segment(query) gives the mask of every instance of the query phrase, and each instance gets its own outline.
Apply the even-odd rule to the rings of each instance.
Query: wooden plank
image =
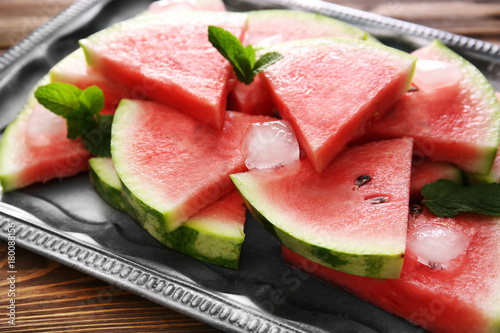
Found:
[[[4,318],[0,331],[5,332],[101,332],[112,331],[130,333],[139,331],[186,332],[219,332],[216,329],[169,309],[84,274],[16,246],[16,261],[15,304],[16,326],[7,325],[6,311],[0,311]],[[7,266],[7,244],[0,240],[0,270],[2,278],[0,282],[0,294],[5,303],[11,283],[4,276],[9,270]]]

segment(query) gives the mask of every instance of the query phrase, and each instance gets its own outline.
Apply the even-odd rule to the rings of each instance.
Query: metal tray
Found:
[[[224,269],[192,259],[165,248],[126,215],[111,208],[94,193],[86,173],[65,179],[59,179],[4,194],[0,203],[0,239],[7,240],[10,224],[15,223],[16,246],[20,246],[197,319],[224,331],[237,332],[422,332],[420,328],[371,304],[336,289],[306,274],[286,266],[281,259],[280,246],[249,214],[245,228],[246,240],[243,246],[239,270]],[[109,25],[132,16],[147,8],[148,0],[81,0],[40,28],[0,57],[0,127],[2,131],[22,107],[32,87],[57,62],[78,47],[77,40]],[[301,1],[297,0],[226,0],[228,9],[239,11],[270,8],[289,8],[317,12],[340,19],[365,29],[386,44],[407,51],[423,46],[433,39],[438,38],[471,61],[487,76],[496,89],[500,91],[500,51],[497,45],[316,0]]]

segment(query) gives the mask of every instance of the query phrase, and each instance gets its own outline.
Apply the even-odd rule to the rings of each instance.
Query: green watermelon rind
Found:
[[[146,224],[144,228],[157,239],[168,247],[193,258],[214,264],[223,267],[237,269],[239,265],[239,259],[244,238],[244,233],[241,233],[240,237],[229,237],[216,234],[206,230],[198,229],[192,225],[197,222],[193,220],[188,220],[187,222],[172,232],[168,233],[162,228],[156,228]]]
[[[262,20],[263,23],[278,19],[281,17],[285,18],[288,17],[301,21],[308,26],[314,24],[331,27],[330,28],[334,31],[345,34],[345,36],[362,40],[368,40],[374,42],[378,42],[378,40],[365,31],[342,21],[316,13],[312,13],[292,10],[271,9],[267,10],[248,11],[248,21],[255,20]],[[297,22],[297,26],[303,23]]]
[[[18,175],[14,172],[7,171],[11,168],[11,162],[7,155],[11,151],[12,145],[11,143],[17,140],[16,133],[17,127],[27,122],[31,114],[31,110],[36,103],[36,99],[34,96],[34,92],[38,86],[44,85],[50,82],[49,76],[45,75],[42,79],[40,79],[30,93],[26,103],[16,117],[6,128],[0,142],[0,182],[1,188],[4,193],[10,191],[21,188],[25,186],[20,180]]]
[[[95,157],[90,159],[89,160],[89,174],[91,183],[99,196],[111,206],[121,211],[127,212],[128,209],[122,194],[122,186],[112,164],[111,158]],[[111,173],[114,172],[114,175]]]
[[[394,279],[399,277],[402,268],[404,255],[403,253],[398,253],[390,255],[384,254],[364,254],[348,253],[317,245],[311,243],[294,236],[291,232],[280,228],[274,224],[265,216],[266,214],[262,208],[258,204],[261,200],[257,194],[252,194],[252,190],[249,190],[244,178],[245,174],[232,174],[230,177],[233,183],[244,199],[245,204],[251,213],[260,224],[283,245],[297,253],[315,262],[330,268],[347,273],[368,277]]]
[[[439,40],[435,40],[427,47],[437,49],[447,60],[461,68],[464,76],[464,81],[480,91],[481,95],[480,99],[482,103],[487,103],[487,109],[494,110],[491,115],[492,118],[489,124],[496,124],[491,126],[489,132],[482,135],[488,138],[484,141],[490,142],[491,146],[484,149],[483,157],[478,165],[477,170],[484,170],[477,174],[488,174],[494,162],[500,142],[500,103],[495,95],[495,91],[491,84],[484,75],[472,64],[464,58],[450,49]]]
[[[194,218],[189,220],[173,232],[169,232],[162,226],[156,226],[145,222],[142,218],[137,216],[135,209],[131,209],[128,204],[128,200],[124,195],[122,184],[116,173],[113,164],[109,158],[92,158],[89,162],[90,169],[89,170],[91,182],[99,196],[111,206],[126,213],[139,223],[149,234],[166,246],[178,252],[203,261],[219,266],[234,269],[238,269],[241,249],[245,236],[241,229],[239,235],[228,235],[227,233],[217,232],[217,221],[206,221],[212,226],[209,228],[205,228]]]

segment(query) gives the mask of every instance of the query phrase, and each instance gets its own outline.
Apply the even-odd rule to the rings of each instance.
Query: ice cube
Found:
[[[417,61],[412,83],[419,88],[426,89],[437,89],[458,84],[462,78],[462,72],[459,66],[448,62],[435,60],[427,60],[423,59]]]
[[[66,120],[60,116],[48,110],[41,105],[36,103],[32,110],[27,122],[26,129],[26,141],[32,146],[42,146],[55,141],[54,138],[59,139],[65,139],[67,134]]]
[[[418,257],[418,261],[435,269],[444,269],[448,267],[451,262],[467,250],[470,241],[468,235],[445,225],[435,224],[430,225],[420,226],[411,231],[408,236],[407,245],[408,249]]]
[[[291,125],[284,120],[259,123],[251,125],[244,137],[242,144],[242,152],[246,159],[245,163],[249,170],[256,169],[266,169],[280,167],[298,161],[300,156],[300,149]]]

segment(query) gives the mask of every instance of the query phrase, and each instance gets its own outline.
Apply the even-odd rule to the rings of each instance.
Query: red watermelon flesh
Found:
[[[130,89],[119,83],[113,81],[108,78],[87,65],[83,50],[80,48],[63,59],[50,70],[50,78],[51,82],[59,82],[68,83],[76,86],[82,90],[93,85],[98,86],[103,92],[105,100],[105,106],[101,114],[113,114],[117,106],[122,98],[128,98],[141,99],[145,98],[145,92],[140,89]]]
[[[258,74],[251,84],[247,85],[236,80],[232,90],[228,96],[228,108],[232,110],[243,112],[248,114],[267,115],[272,116],[275,112],[274,103],[267,87]]]
[[[0,147],[0,180],[4,192],[25,187],[37,182],[45,182],[51,179],[67,177],[88,169],[88,160],[91,156],[80,140],[71,140],[66,137],[66,125],[64,119],[53,114],[42,106],[31,96],[29,102],[13,122],[8,126],[3,135]]]
[[[467,250],[453,260],[449,268],[437,269],[421,263],[411,248],[407,248],[403,268],[399,279],[391,280],[361,277],[343,273],[320,265],[306,259],[286,248],[282,249],[284,259],[287,263],[298,267],[332,284],[348,291],[359,297],[400,316],[431,331],[440,332],[498,332],[500,328],[500,312],[498,306],[500,302],[500,272],[497,267],[500,257],[500,222],[498,218],[469,214],[460,215],[453,218],[439,218],[425,210],[419,217],[410,219],[408,238],[424,228],[451,228],[456,232],[468,236],[469,241]]]
[[[260,11],[249,12],[247,29],[244,36],[243,44],[262,47],[294,40],[314,38],[330,36],[331,37],[343,37],[360,39],[364,40],[368,38],[368,34],[364,31],[332,18],[317,14],[288,10],[260,10]],[[273,115],[274,111],[274,103],[266,85],[259,76],[256,76],[254,81],[249,86],[237,81],[229,95],[228,105],[231,110],[239,111],[251,114],[256,114]]]
[[[422,199],[421,190],[424,185],[431,183],[439,179],[447,179],[452,180],[459,184],[462,184],[462,172],[459,168],[452,164],[443,162],[437,162],[425,160],[418,163],[414,163],[412,167],[410,195],[410,201],[416,203]]]
[[[122,22],[80,41],[85,52],[89,65],[104,75],[133,89],[141,89],[149,99],[162,102],[218,129],[222,128],[225,112],[227,95],[230,89],[229,80],[232,70],[231,66],[208,41],[207,30],[209,25],[219,26],[229,31],[239,38],[243,36],[247,15],[240,13],[184,12],[180,15],[174,12],[167,12],[154,15],[145,15]]]
[[[265,51],[277,51],[284,55],[283,59],[266,69],[264,75],[280,115],[292,125],[300,145],[316,172],[321,173],[348,142],[364,133],[366,123],[373,117],[378,117],[390,107],[408,90],[414,69],[415,59],[406,53],[375,43],[350,39],[320,38],[285,43],[265,49]]]
[[[269,121],[269,117],[248,115],[235,112],[227,112],[222,130],[217,130],[163,104],[151,101],[122,100],[113,121],[111,146],[113,162],[119,177],[124,185],[124,189],[139,219],[170,232],[177,228],[190,217],[201,209],[217,200],[233,188],[228,174],[245,170],[245,161],[240,149],[242,139],[251,123]]]
[[[466,172],[488,174],[499,146],[500,126],[500,105],[495,96],[492,87],[483,75],[471,64],[447,48],[441,42],[436,41],[412,53],[420,60],[435,60],[447,62],[461,69],[463,78],[456,84],[435,89],[424,86],[419,87],[417,91],[409,91],[381,120],[373,122],[365,138],[370,139],[392,138],[400,136],[412,136],[415,140],[415,149],[419,149],[424,154],[434,160],[453,163]]]

